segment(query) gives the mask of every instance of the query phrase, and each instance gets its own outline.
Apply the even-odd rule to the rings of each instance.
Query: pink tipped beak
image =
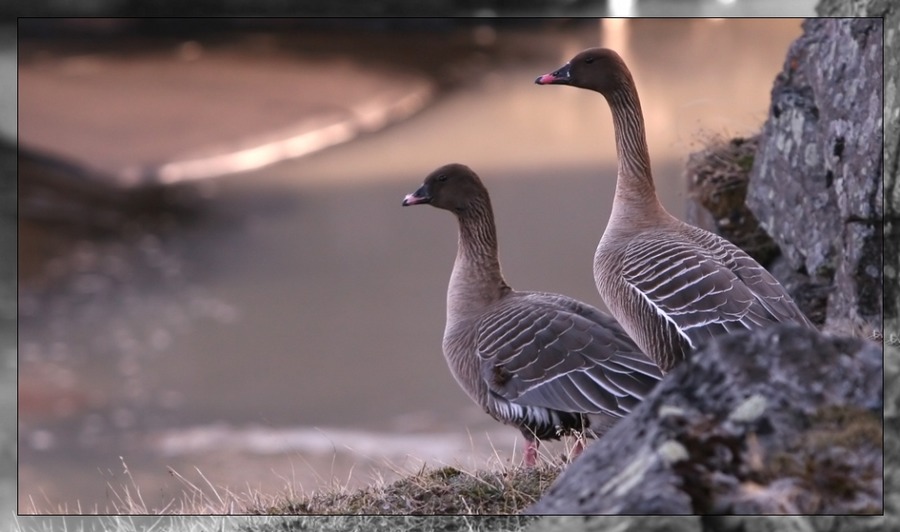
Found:
[[[402,203],[402,206],[407,206],[421,204],[429,202],[429,198],[417,196],[413,193],[406,195]]]
[[[554,71],[536,78],[535,83],[540,85],[555,84],[569,85],[572,81],[571,74],[571,67],[570,63],[566,63],[565,65]]]

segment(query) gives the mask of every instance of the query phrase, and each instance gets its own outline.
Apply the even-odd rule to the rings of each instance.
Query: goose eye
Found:
[[[444,174],[442,174],[438,176],[437,179],[439,182],[443,182],[447,180],[447,176]]]
[[[585,63],[590,64],[594,62],[594,58],[592,57],[588,57],[584,59],[584,61]]]

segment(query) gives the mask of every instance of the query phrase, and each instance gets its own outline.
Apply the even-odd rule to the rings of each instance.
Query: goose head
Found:
[[[621,87],[632,83],[631,76],[624,62],[617,52],[607,48],[590,48],[579,53],[564,65],[553,72],[540,76],[535,80],[535,84],[544,85],[554,84],[567,85],[597,91],[604,95],[612,93]]]
[[[487,191],[478,176],[468,167],[461,164],[454,163],[442,166],[429,174],[418,189],[404,198],[402,205],[406,206],[424,204],[429,204],[434,207],[450,211],[459,214],[468,210],[474,205],[482,202]]]

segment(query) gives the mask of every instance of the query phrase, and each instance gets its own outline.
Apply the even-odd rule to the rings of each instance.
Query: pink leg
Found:
[[[537,459],[538,452],[538,448],[539,444],[537,440],[533,440],[525,439],[524,456],[524,465],[527,467],[531,467],[535,466]]]
[[[583,439],[577,438],[572,450],[572,460],[578,457],[583,451],[585,447]]]

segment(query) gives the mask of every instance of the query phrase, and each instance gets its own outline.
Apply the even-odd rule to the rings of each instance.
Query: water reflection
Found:
[[[590,21],[561,30],[501,29],[496,38],[511,50],[404,123],[319,154],[205,184],[203,208],[195,218],[139,227],[114,240],[84,236],[62,251],[56,249],[20,293],[20,511],[106,508],[117,501],[111,491],[136,480],[152,505],[162,506],[186,487],[168,468],[199,484],[196,467],[214,484],[274,493],[291,481],[308,489],[335,476],[355,485],[370,481],[370,470],[390,478],[390,464],[418,466],[422,460],[471,465],[511,457],[518,432],[498,426],[467,400],[450,377],[440,353],[446,284],[455,250],[455,225],[444,212],[401,210],[399,201],[434,167],[453,160],[468,163],[485,178],[494,197],[505,274],[516,287],[561,292],[600,305],[590,274],[590,259],[610,209],[614,169],[612,134],[608,111],[601,97],[569,88],[536,88],[531,80],[585,47],[614,41],[633,69],[647,116],[649,141],[662,201],[675,213],[684,212],[680,162],[707,135],[753,132],[765,117],[769,89],[790,41],[800,33],[798,20],[640,20],[612,26]]]

